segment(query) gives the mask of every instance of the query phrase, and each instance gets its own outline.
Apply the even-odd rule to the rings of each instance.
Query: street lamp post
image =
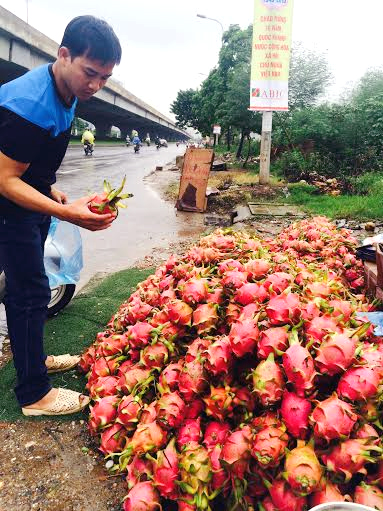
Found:
[[[206,19],[211,20],[216,22],[221,26],[222,34],[224,33],[224,29],[222,24],[219,20],[208,17],[205,15],[201,14],[197,14],[197,17],[204,19]]]
[[[221,40],[224,32],[224,29],[222,23],[218,20],[207,16],[202,14],[197,14],[197,17],[204,19],[210,20],[215,22],[219,24],[221,28],[222,32],[221,37]],[[216,146],[217,138],[217,133],[214,133],[214,146]]]

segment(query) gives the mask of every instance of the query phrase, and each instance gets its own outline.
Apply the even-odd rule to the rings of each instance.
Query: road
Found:
[[[163,201],[155,191],[145,184],[143,178],[154,170],[157,165],[164,165],[175,160],[176,155],[185,153],[185,146],[172,144],[168,147],[157,150],[155,146],[143,146],[139,154],[134,154],[132,147],[120,146],[102,146],[96,144],[93,156],[85,156],[81,146],[70,146],[58,172],[56,186],[68,194],[70,202],[86,194],[101,191],[104,178],[110,181],[113,187],[118,186],[126,174],[127,180],[125,191],[135,195],[126,201],[127,209],[121,209],[118,217],[111,228],[101,232],[92,232],[82,229],[84,265],[78,290],[96,273],[117,271],[131,266],[138,260],[151,253],[154,248],[166,248],[170,242],[175,242],[180,237],[202,232],[203,228],[203,220],[202,215],[177,211],[172,205]]]

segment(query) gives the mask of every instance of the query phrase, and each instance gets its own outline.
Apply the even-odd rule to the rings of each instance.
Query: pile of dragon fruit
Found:
[[[359,312],[372,311],[374,307],[363,294],[363,267],[355,256],[356,241],[347,230],[337,228],[324,217],[293,223],[273,240],[263,240],[244,232],[218,231],[204,237],[182,257],[172,256],[141,284],[118,310],[90,348],[83,354],[80,365],[88,379],[87,388],[92,399],[89,426],[112,473],[126,476],[128,492],[122,504],[124,511],[154,511],[159,509],[198,510],[229,510],[300,511],[331,501],[351,501],[383,510],[383,451],[380,440],[382,427],[379,421],[383,370],[383,339],[373,335],[373,326]]]

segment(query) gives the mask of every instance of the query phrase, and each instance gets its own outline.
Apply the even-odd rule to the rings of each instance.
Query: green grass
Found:
[[[357,220],[383,220],[383,215],[382,194],[374,192],[368,195],[341,195],[336,197],[314,193],[315,187],[299,184],[292,184],[288,186],[292,195],[285,201],[299,206],[305,211],[312,214],[321,215],[325,215],[332,219],[341,218]]]
[[[47,321],[45,329],[45,350],[47,354],[76,353],[81,353],[94,341],[96,333],[101,331],[122,302],[128,298],[138,283],[145,279],[153,270],[143,270],[135,268],[131,268],[106,277],[102,282],[91,282],[61,313]],[[8,422],[22,419],[27,420],[44,420],[43,416],[30,419],[22,415],[13,391],[16,381],[15,372],[12,361],[0,370],[0,387],[2,391],[0,395],[0,421]],[[83,391],[86,382],[83,376],[74,370],[69,372],[52,375],[52,383],[55,387],[60,386],[79,391]],[[69,416],[55,417],[59,420],[74,420],[85,417],[83,414],[74,414]]]

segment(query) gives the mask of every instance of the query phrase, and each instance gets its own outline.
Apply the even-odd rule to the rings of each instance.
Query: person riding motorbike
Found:
[[[82,137],[81,142],[84,146],[85,153],[88,154],[89,150],[92,153],[94,149],[94,136],[92,132],[90,130],[86,129],[83,133]]]
[[[145,139],[145,144],[146,142],[147,146],[150,146],[151,140],[149,135],[147,135]]]
[[[141,141],[137,134],[135,135],[132,142],[134,147],[134,151],[137,152],[139,151],[141,145]]]
[[[159,149],[161,147],[161,143],[159,138],[157,135],[155,138],[155,144],[157,149]]]
[[[131,139],[128,134],[126,137],[126,143],[127,147],[129,147],[131,143]]]

